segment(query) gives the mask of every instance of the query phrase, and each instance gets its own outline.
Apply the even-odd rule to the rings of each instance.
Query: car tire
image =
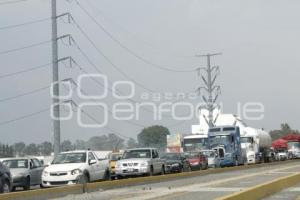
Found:
[[[82,180],[83,185],[84,184],[89,183],[89,178],[87,174],[84,174]]]
[[[154,172],[153,167],[152,165],[150,168],[149,176],[153,176]]]
[[[1,189],[1,193],[9,193],[10,191],[10,184],[8,180],[5,180],[3,184]]]
[[[161,171],[161,175],[164,175],[165,173],[165,168],[166,167],[162,166]]]
[[[105,180],[111,180],[111,175],[109,170],[106,170],[103,178]]]
[[[30,190],[30,177],[27,177],[26,180],[25,185],[23,187],[24,190]]]

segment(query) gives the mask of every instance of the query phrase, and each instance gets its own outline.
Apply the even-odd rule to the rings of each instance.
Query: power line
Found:
[[[0,5],[5,5],[18,3],[27,1],[25,0],[13,0],[9,1],[1,2]]]
[[[85,110],[81,109],[80,112],[84,113],[85,115],[93,121],[98,124],[101,124],[98,120],[87,112]],[[126,136],[122,134],[107,126],[104,127],[104,128],[122,137],[129,139],[131,137]]]
[[[151,92],[155,92],[155,91],[138,82],[131,77],[127,75],[124,71],[110,60],[98,47],[93,41],[87,34],[79,25],[73,18],[73,20],[75,26],[83,35],[91,44],[100,55],[108,62],[112,65],[115,70],[116,70],[125,77],[130,80],[143,89],[148,91]]]
[[[16,75],[25,73],[39,69],[44,68],[50,65],[52,63],[46,63],[48,64],[44,64],[33,67],[23,70],[22,70],[15,72],[6,74],[0,75],[0,79],[3,78],[10,77]]]
[[[43,18],[41,19],[35,20],[22,23],[12,25],[0,27],[0,30],[12,29],[15,28],[25,26],[34,24],[44,22],[49,20],[52,18]]]
[[[36,43],[21,47],[7,50],[3,51],[0,52],[0,55],[2,55],[18,51],[34,47],[43,45],[44,44],[50,43],[51,41],[52,40],[48,40],[44,41]]]
[[[25,119],[38,115],[45,112],[49,111],[49,108],[45,109],[43,109],[36,112],[25,115],[9,120],[0,122],[1,127],[3,125],[4,125],[14,122]]]
[[[75,1],[79,7],[94,23],[105,33],[115,42],[121,47],[133,56],[147,64],[159,69],[171,72],[192,72],[196,71],[196,69],[184,70],[177,70],[165,67],[158,64],[154,63],[149,60],[146,59],[130,49],[125,45],[121,42],[114,36],[108,31],[107,31],[105,27],[98,22],[85,8],[80,4],[78,0],[75,0]]]
[[[156,50],[155,53],[160,55],[160,52],[157,51],[158,47],[142,38],[137,34],[129,30],[125,27],[119,23],[115,21],[115,20],[108,16],[100,9],[93,3],[89,0],[84,1],[93,9],[105,20],[106,18],[109,22],[109,24],[114,24],[125,32],[129,33],[127,34],[129,35],[136,40],[141,41],[139,42],[144,44],[144,45]],[[174,52],[163,52],[166,54],[170,56],[178,58],[178,57],[183,58],[194,58],[194,56],[182,55],[180,55]]]
[[[3,102],[19,98],[25,96],[26,96],[37,93],[39,92],[50,88],[50,86],[45,86],[47,87],[42,87],[31,91],[20,94],[13,96],[1,99],[0,98],[0,102]]]

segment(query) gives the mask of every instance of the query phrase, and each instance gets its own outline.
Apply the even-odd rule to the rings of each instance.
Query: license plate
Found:
[[[133,172],[135,170],[133,168],[129,168],[128,170],[129,172]]]

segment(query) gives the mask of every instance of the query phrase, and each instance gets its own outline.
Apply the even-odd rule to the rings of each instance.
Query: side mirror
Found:
[[[95,160],[90,160],[89,163],[89,165],[96,164],[98,162]]]

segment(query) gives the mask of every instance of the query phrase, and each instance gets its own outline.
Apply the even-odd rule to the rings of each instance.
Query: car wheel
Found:
[[[9,181],[5,180],[3,184],[1,190],[2,188],[2,193],[9,193],[10,191],[10,185]]]
[[[29,190],[30,188],[30,177],[27,177],[26,180],[25,185],[23,187],[24,190]]]
[[[162,166],[161,171],[161,175],[164,175],[165,173],[165,168],[166,167]]]
[[[151,166],[150,169],[149,176],[153,176],[154,172],[153,174],[153,166]]]
[[[104,173],[104,178],[102,179],[107,180],[111,180],[111,175],[109,170],[106,170],[105,175]]]
[[[82,181],[84,181],[81,183],[85,184],[89,182],[89,178],[87,174],[84,174],[83,177]]]

